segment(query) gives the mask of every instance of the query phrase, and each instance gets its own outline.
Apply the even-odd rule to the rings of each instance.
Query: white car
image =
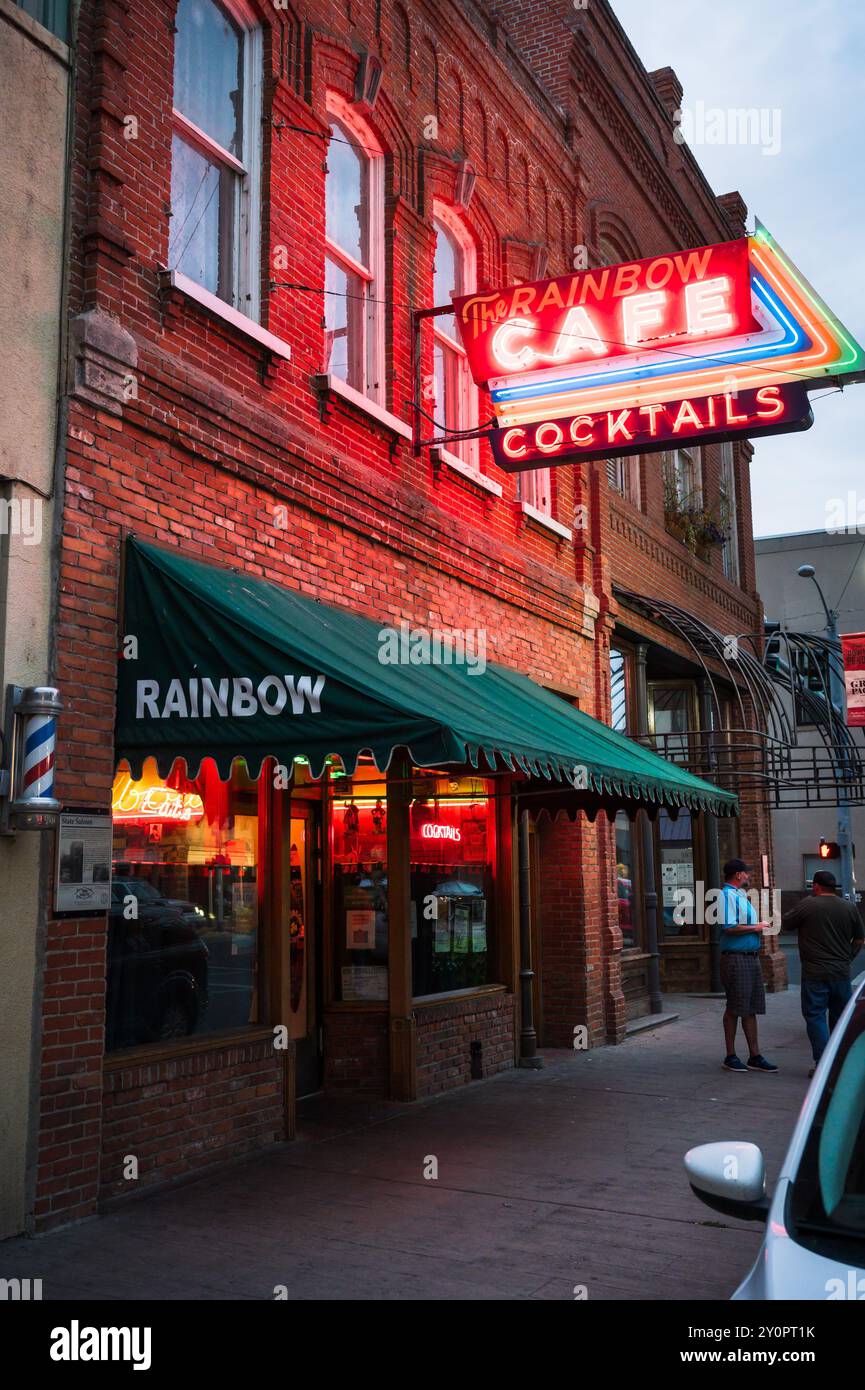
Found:
[[[758,1146],[742,1142],[717,1142],[693,1148],[685,1156],[685,1165],[693,1192],[710,1207],[729,1216],[765,1222],[765,1234],[755,1265],[732,1297],[737,1300],[865,1300],[865,980],[863,976],[831,1036],[806,1097],[772,1198],[767,1197],[764,1158]]]

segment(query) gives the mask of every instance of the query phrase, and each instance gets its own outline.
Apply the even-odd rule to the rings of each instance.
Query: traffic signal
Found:
[[[832,860],[840,858],[840,848],[837,842],[828,842],[824,839],[821,839],[818,852],[821,860]]]

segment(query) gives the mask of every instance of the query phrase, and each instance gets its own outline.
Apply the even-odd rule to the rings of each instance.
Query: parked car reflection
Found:
[[[194,922],[199,920],[193,904],[175,902],[162,898],[155,887],[143,879],[129,878],[112,880],[107,969],[107,1046],[109,1050],[150,1042],[180,1038],[193,1033],[200,1024],[208,1007],[208,948]]]

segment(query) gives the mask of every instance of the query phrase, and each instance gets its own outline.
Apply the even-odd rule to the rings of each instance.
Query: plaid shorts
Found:
[[[761,964],[759,956],[733,951],[721,952],[720,970],[721,980],[725,990],[727,1010],[732,1014],[741,1017],[766,1014],[765,994]]]

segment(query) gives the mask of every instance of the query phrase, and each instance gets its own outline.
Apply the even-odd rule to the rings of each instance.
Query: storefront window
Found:
[[[410,812],[411,921],[413,994],[419,997],[487,984],[493,980],[492,934],[493,868],[495,861],[495,803],[483,778],[454,780],[418,776]]]
[[[635,851],[636,841],[635,828],[625,812],[619,811],[615,818],[617,892],[619,925],[623,936],[623,949],[629,949],[638,946],[638,937],[636,915],[637,900],[636,895],[636,872]]]
[[[693,910],[695,887],[693,828],[690,812],[682,808],[674,821],[663,808],[658,812],[657,829],[660,857],[663,920],[664,937],[699,935],[699,928],[695,921],[696,914]],[[685,889],[690,895],[688,900],[676,895]],[[676,911],[678,905],[691,906],[689,911]],[[686,920],[675,920],[684,916]]]
[[[388,1001],[388,943],[387,802],[385,778],[372,767],[361,765],[353,777],[338,777],[332,782],[331,857],[333,872],[334,953],[335,974],[334,999],[345,1001]]]
[[[178,765],[163,782],[153,762],[148,759],[139,782],[120,771],[113,790],[114,839],[107,979],[107,1050],[243,1027],[259,1020],[259,937],[261,920],[260,833],[263,824],[264,790],[238,762],[229,781],[221,782],[214,764],[206,759],[196,779],[187,778]]]

